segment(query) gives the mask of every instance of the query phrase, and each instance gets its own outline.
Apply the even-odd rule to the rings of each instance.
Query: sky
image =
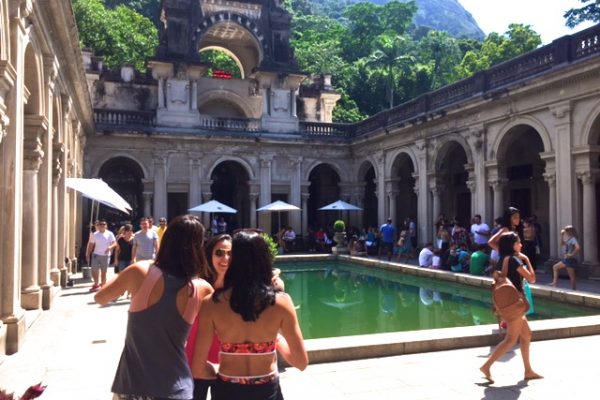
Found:
[[[492,32],[505,33],[510,23],[521,23],[530,25],[541,36],[543,44],[548,44],[561,36],[573,34],[594,24],[589,23],[581,24],[572,29],[565,26],[564,12],[572,8],[580,8],[583,4],[578,0],[458,0],[465,9],[470,12],[486,35]]]

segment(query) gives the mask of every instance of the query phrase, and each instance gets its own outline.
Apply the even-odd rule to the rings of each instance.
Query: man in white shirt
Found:
[[[433,259],[433,243],[427,243],[420,252],[418,257],[419,261],[419,266],[423,268],[431,268]]]
[[[107,270],[110,260],[111,252],[117,245],[114,234],[111,231],[107,230],[107,223],[103,219],[95,222],[96,231],[90,235],[86,251],[86,259],[88,264],[91,268],[92,275],[94,283],[90,291],[97,291],[100,287],[106,283],[106,278]],[[101,278],[99,285],[99,274]]]
[[[471,233],[473,237],[473,242],[478,245],[486,245],[490,237],[490,227],[486,223],[482,223],[480,214],[473,217],[473,222],[471,226]]]
[[[288,226],[284,232],[282,237],[285,247],[285,252],[289,252],[293,251],[294,246],[294,242],[296,238],[296,236],[295,232],[291,226]]]

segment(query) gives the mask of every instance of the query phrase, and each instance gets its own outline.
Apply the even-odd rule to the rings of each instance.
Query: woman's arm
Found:
[[[567,257],[575,257],[575,255],[579,252],[581,248],[578,242],[576,242],[572,251],[570,254],[566,254]]]
[[[214,304],[212,300],[212,294],[203,300],[200,308],[198,320],[198,329],[191,368],[194,379],[216,379],[216,371],[214,365],[208,362],[208,355],[212,343],[213,337],[215,331],[212,316],[212,311]]]
[[[109,281],[95,294],[94,299],[96,303],[104,305],[117,298],[122,295],[125,291],[129,291],[132,295],[136,293],[148,271],[149,263],[145,262],[146,263],[137,263],[130,266]]]
[[[282,357],[291,365],[303,371],[308,365],[308,357],[304,345],[303,337],[299,325],[295,309],[291,297],[284,293],[277,295],[277,301],[283,308],[284,315],[281,327],[281,333],[284,339],[279,341],[277,347]]]
[[[501,235],[509,231],[507,227],[503,227],[488,240],[488,243],[489,247],[497,251],[498,251],[499,242]]]

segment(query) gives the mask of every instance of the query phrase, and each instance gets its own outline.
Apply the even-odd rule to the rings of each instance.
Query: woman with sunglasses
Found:
[[[192,323],[198,313],[201,300],[214,290],[205,280],[193,278],[207,275],[203,248],[204,228],[197,216],[185,215],[176,218],[169,224],[155,261],[149,260],[137,262],[128,267],[100,290],[95,296],[95,302],[104,305],[127,291],[132,294],[124,347],[112,387],[115,399],[122,400],[134,398],[191,400],[193,396],[193,378],[185,355],[185,344]]]
[[[301,370],[306,368],[308,359],[293,303],[287,294],[276,291],[273,285],[272,257],[266,242],[258,232],[240,231],[233,236],[231,265],[225,275],[224,286],[202,301],[202,310],[199,317],[199,327],[192,369],[195,377],[206,379],[215,379],[212,400],[230,399],[265,400],[282,399],[277,368],[276,348],[289,364]],[[218,374],[208,359],[213,333],[218,336],[220,343]]]
[[[210,238],[205,246],[204,250],[208,265],[207,274],[204,278],[216,290],[222,288],[224,284],[225,275],[230,265],[232,248],[232,239],[230,235],[226,234],[218,234]],[[214,379],[209,380],[203,379],[194,379],[194,400],[205,400],[209,389],[214,381]],[[194,351],[198,329],[198,318],[196,318],[190,332],[186,346],[186,353],[191,367],[194,356]],[[218,364],[218,353],[219,343],[217,337],[213,335],[213,341],[210,350],[208,361],[215,364]]]

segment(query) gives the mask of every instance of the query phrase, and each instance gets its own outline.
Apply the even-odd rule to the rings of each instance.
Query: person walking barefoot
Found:
[[[494,362],[496,361],[519,341],[520,349],[524,366],[524,379],[527,380],[544,378],[533,370],[530,363],[530,353],[531,331],[525,313],[520,317],[507,322],[507,330],[506,335],[502,342],[497,346],[487,360],[479,369],[490,383],[495,382],[492,378],[490,369]],[[514,232],[509,232],[502,235],[499,239],[499,245],[500,259],[502,263],[502,275],[508,278],[513,284],[517,290],[523,294],[523,279],[525,279],[530,283],[535,283],[535,272],[531,266],[529,259],[521,252],[522,245],[518,235]]]

